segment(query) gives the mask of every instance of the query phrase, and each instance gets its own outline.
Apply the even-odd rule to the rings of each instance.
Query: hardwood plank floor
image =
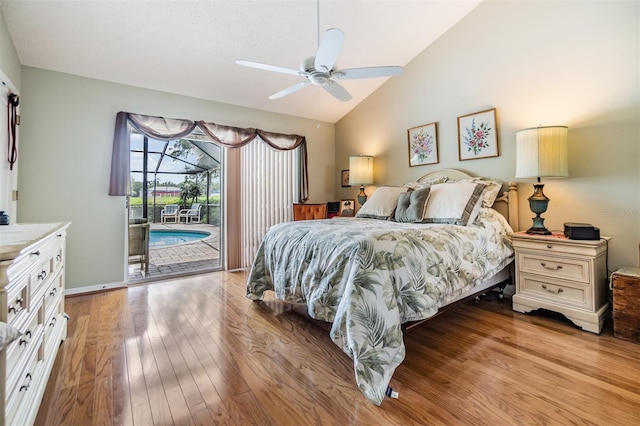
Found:
[[[614,338],[609,323],[601,335],[584,332],[554,315],[523,315],[512,311],[508,300],[503,304],[492,298],[463,305],[405,333],[407,356],[394,375],[390,385],[400,393],[399,399],[386,399],[379,408],[368,401],[356,388],[351,360],[329,338],[326,327],[297,313],[290,305],[275,300],[271,293],[264,302],[252,302],[244,297],[245,273],[222,272],[66,298],[66,309],[70,317],[67,339],[61,347],[35,423],[41,425],[149,425],[186,424],[275,425],[365,424],[494,425],[518,424],[553,425],[559,424],[640,425],[640,345]]]

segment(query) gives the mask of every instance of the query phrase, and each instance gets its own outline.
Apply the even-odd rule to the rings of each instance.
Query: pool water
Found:
[[[202,231],[187,231],[165,230],[151,230],[149,234],[149,247],[154,248],[164,247],[179,244],[196,241],[204,238],[210,235],[210,233]]]

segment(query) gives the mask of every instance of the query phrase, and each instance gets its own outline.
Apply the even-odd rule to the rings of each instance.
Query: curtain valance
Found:
[[[308,182],[306,140],[304,136],[281,134],[250,128],[241,128],[200,121],[173,119],[122,112],[119,112],[116,117],[113,146],[109,194],[118,196],[129,195],[130,191],[129,179],[130,173],[129,155],[130,147],[128,128],[128,123],[141,133],[149,137],[160,140],[174,140],[188,135],[197,127],[215,143],[230,148],[239,148],[253,141],[257,138],[263,141],[276,150],[291,150],[300,147],[300,154],[299,199],[303,202],[308,199]]]

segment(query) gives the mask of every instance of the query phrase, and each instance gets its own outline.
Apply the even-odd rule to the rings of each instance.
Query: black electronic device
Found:
[[[600,230],[592,225],[584,223],[564,223],[564,234],[567,238],[577,240],[600,240]]]

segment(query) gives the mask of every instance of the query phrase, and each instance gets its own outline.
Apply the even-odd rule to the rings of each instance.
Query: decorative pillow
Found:
[[[21,335],[20,331],[14,327],[4,322],[0,322],[0,350],[2,350]]]
[[[424,220],[425,223],[441,223],[459,225],[465,226],[471,223],[476,219],[482,200],[481,196],[486,185],[480,183],[464,182],[456,182],[433,185],[430,190],[430,194],[427,203]]]
[[[430,191],[430,187],[419,189],[412,191],[399,194],[398,201],[395,213],[395,220],[398,222],[410,222],[417,223],[422,222],[426,204]]]
[[[452,183],[455,182],[467,182],[480,183],[485,185],[485,189],[482,195],[482,207],[492,207],[502,187],[502,183],[478,177],[468,179],[462,179],[455,181],[448,181]]]
[[[363,218],[388,219],[393,217],[395,208],[396,208],[399,194],[407,191],[407,188],[399,187],[379,187],[361,208],[356,215],[356,217]]]

